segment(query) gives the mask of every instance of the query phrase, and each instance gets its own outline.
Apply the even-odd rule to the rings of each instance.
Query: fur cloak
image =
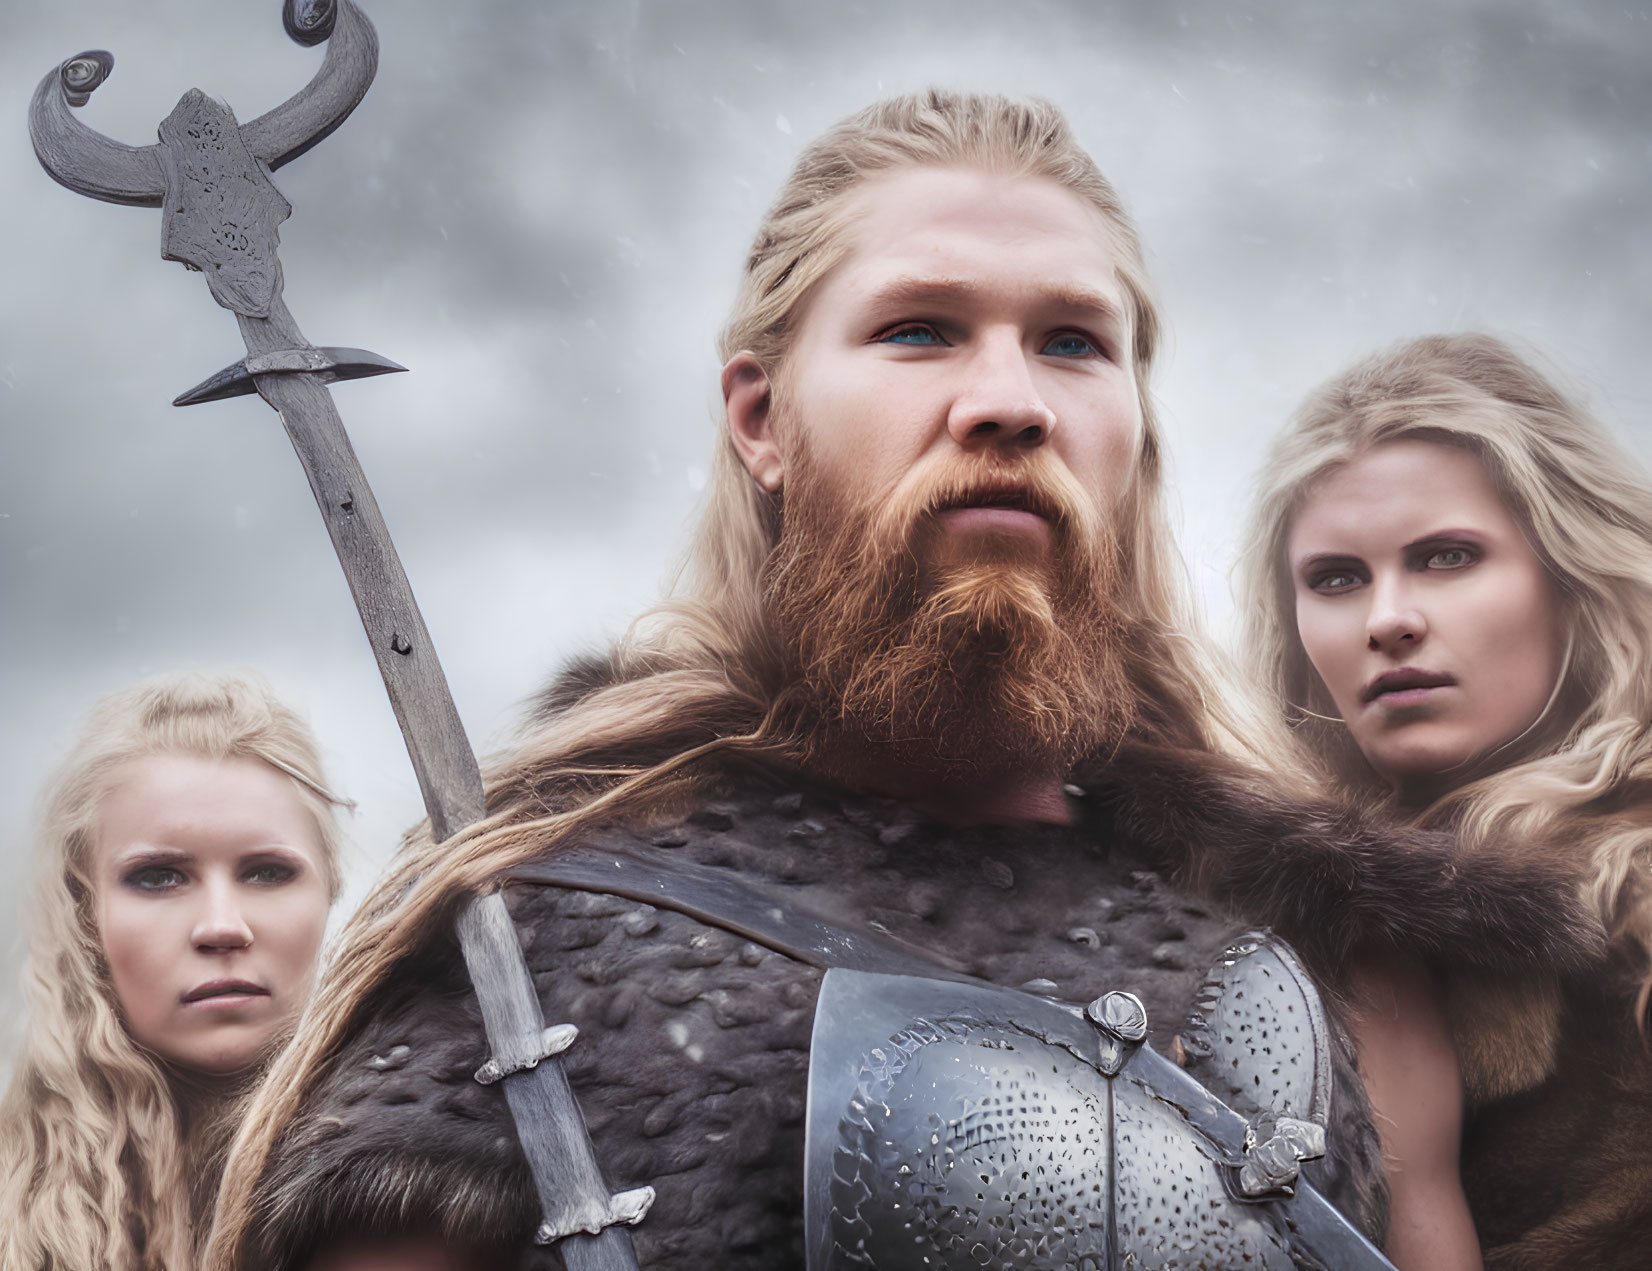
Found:
[[[1466,1119],[1462,1157],[1463,1178],[1490,1271],[1546,1271],[1550,1268],[1583,1267],[1605,1271],[1636,1271],[1652,1260],[1652,1053],[1636,1026],[1634,1006],[1645,957],[1627,947],[1614,947],[1612,956],[1586,974],[1562,977],[1553,1055],[1547,1074],[1535,1086],[1474,1107]]]
[[[982,978],[1082,1004],[1109,988],[1129,988],[1146,1002],[1151,1044],[1170,1054],[1204,970],[1243,923],[1272,923],[1328,978],[1352,949],[1404,948],[1452,964],[1515,975],[1536,965],[1578,966],[1596,951],[1593,929],[1564,878],[1539,859],[1478,871],[1459,859],[1448,835],[1376,830],[1347,813],[1283,801],[1209,756],[1131,749],[1085,767],[1078,825],[948,828],[891,801],[859,797],[788,774],[741,769],[708,777],[706,799],[683,820],[602,829],[646,851],[681,853],[739,876],[835,923],[882,932]],[[535,886],[507,892],[548,1023],[574,1022],[581,1038],[562,1058],[612,1188],[654,1185],[659,1199],[633,1237],[645,1268],[800,1268],[804,1092],[818,971],[682,915],[618,898]],[[501,1090],[471,1079],[486,1050],[479,1015],[450,934],[433,932],[421,951],[383,985],[278,1146],[264,1175],[256,1244],[240,1263],[250,1271],[295,1267],[334,1237],[430,1232],[474,1251],[486,1266],[555,1267],[557,1258],[528,1244],[539,1214]],[[1380,1235],[1384,1203],[1373,1134],[1355,1078],[1331,1132],[1335,1161],[1325,1186],[1371,1235]]]

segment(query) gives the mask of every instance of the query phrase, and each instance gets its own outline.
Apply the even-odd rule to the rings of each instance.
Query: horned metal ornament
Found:
[[[236,315],[248,356],[175,399],[181,406],[255,391],[276,409],[302,463],[349,583],[407,745],[437,841],[445,841],[486,814],[479,770],[403,568],[327,388],[331,382],[406,369],[363,349],[317,348],[306,340],[283,302],[277,228],[292,210],[268,175],[328,137],[361,102],[376,72],[378,48],[373,25],[350,0],[285,0],[282,19],[289,36],[305,46],[328,42],[324,63],[309,84],[289,100],[243,126],[225,104],[193,89],[159,126],[159,143],[135,148],[100,135],[72,115],[110,75],[115,59],[100,49],[73,56],[43,78],[30,104],[30,131],[36,155],[50,176],[71,190],[109,202],[162,208],[162,256],[203,273],[214,299]],[[557,1054],[575,1040],[571,1025],[547,1028],[505,904],[496,892],[469,902],[457,922],[460,946],[482,1010],[491,1056],[475,1075],[479,1082],[502,1082],[545,1216],[535,1240],[556,1245],[569,1271],[636,1271],[627,1225],[641,1221],[654,1197],[651,1187],[610,1194]]]

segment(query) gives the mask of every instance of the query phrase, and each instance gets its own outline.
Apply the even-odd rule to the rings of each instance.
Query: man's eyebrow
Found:
[[[970,301],[986,289],[972,278],[928,275],[900,275],[873,287],[870,298],[873,303],[896,305]],[[1124,326],[1127,321],[1125,313],[1117,299],[1103,291],[1078,283],[1063,282],[1039,288],[1051,307],[1061,310],[1099,314],[1103,319]]]
[[[1098,312],[1108,320],[1124,325],[1127,321],[1126,313],[1116,298],[1097,289],[1074,283],[1056,285],[1049,294],[1057,307],[1069,310]]]

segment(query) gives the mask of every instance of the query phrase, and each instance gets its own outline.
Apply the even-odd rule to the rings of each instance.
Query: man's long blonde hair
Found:
[[[1347,797],[1381,797],[1382,785],[1342,723],[1296,632],[1294,587],[1286,551],[1294,519],[1320,481],[1375,446],[1409,438],[1457,447],[1477,456],[1548,574],[1559,602],[1566,660],[1548,709],[1506,767],[1463,784],[1422,813],[1423,820],[1454,825],[1469,848],[1528,843],[1579,852],[1584,886],[1607,927],[1652,951],[1652,897],[1643,882],[1652,858],[1652,487],[1643,471],[1580,407],[1509,346],[1487,335],[1427,336],[1361,362],[1313,392],[1272,449],[1241,569],[1247,646],[1257,677],[1289,719],[1300,758]]]
[[[259,1175],[269,1151],[362,1007],[398,960],[450,920],[459,897],[488,888],[501,869],[541,854],[597,819],[640,815],[681,794],[699,759],[742,752],[793,766],[807,747],[777,724],[775,707],[789,671],[763,602],[761,575],[778,539],[780,505],[746,473],[726,432],[718,439],[708,499],[685,566],[666,600],[636,621],[580,691],[552,690],[488,782],[488,818],[438,849],[419,837],[353,921],[291,1049],[277,1064],[244,1123],[227,1178],[213,1266],[235,1267],[253,1217]],[[1109,235],[1127,302],[1134,368],[1145,426],[1137,470],[1118,516],[1123,561],[1120,602],[1133,620],[1128,662],[1140,697],[1152,706],[1143,728],[1168,745],[1243,751],[1251,740],[1218,692],[1204,642],[1194,632],[1178,558],[1162,510],[1162,448],[1147,389],[1160,326],[1145,280],[1138,239],[1115,193],[1054,106],[1045,102],[932,90],[877,103],[831,129],[805,150],[757,233],[719,350],[725,359],[750,350],[780,391],[802,302],[844,256],[849,194],[879,174],[917,167],[962,167],[1056,181],[1097,211],[1099,231]]]
[[[0,1109],[0,1271],[193,1271],[199,1249],[190,1196],[199,1190],[190,1170],[199,1164],[180,1138],[179,1110],[168,1077],[155,1057],[135,1044],[123,1026],[97,926],[93,865],[104,796],[122,767],[148,755],[259,758],[287,775],[316,822],[330,894],[338,894],[337,829],[313,737],[305,724],[261,683],[244,677],[177,675],[143,683],[99,702],[47,794],[28,912],[29,948],[23,983],[28,1015],[23,1045]]]

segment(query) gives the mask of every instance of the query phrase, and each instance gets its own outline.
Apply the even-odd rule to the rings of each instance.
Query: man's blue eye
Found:
[[[895,329],[880,337],[881,342],[918,346],[932,346],[944,343],[934,330],[925,326],[908,326]]]
[[[1099,350],[1088,338],[1074,333],[1065,333],[1053,337],[1042,350],[1044,354],[1062,357],[1084,357],[1098,354]]]

